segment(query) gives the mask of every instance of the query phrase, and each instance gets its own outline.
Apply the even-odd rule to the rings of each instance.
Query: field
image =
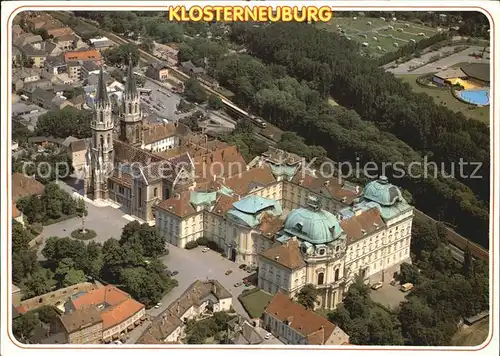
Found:
[[[465,328],[463,327],[457,331],[453,337],[451,342],[451,346],[476,346],[480,345],[487,339],[489,331],[489,318],[481,321],[474,325]]]
[[[241,303],[251,318],[260,318],[262,315],[265,309],[274,296],[262,290],[255,288],[255,289],[242,293],[238,298]]]
[[[407,22],[399,21],[394,22],[389,19],[385,21],[379,18],[372,18],[362,17],[343,18],[339,18],[334,18],[331,22],[327,23],[318,24],[318,27],[334,32],[344,31],[345,36],[360,43],[367,43],[368,47],[363,47],[363,52],[369,54],[376,56],[380,56],[387,52],[396,51],[397,49],[409,43],[411,39],[418,41],[424,38],[432,36],[438,31],[426,26]],[[425,36],[419,36],[422,32]],[[402,28],[402,32],[397,30]],[[376,48],[380,45],[380,49]],[[393,30],[389,26],[394,28]]]
[[[466,117],[484,122],[484,123],[489,124],[489,107],[476,108],[470,109],[471,106],[458,100],[447,90],[436,89],[423,87],[417,84],[416,79],[421,75],[417,74],[406,74],[404,75],[396,75],[396,76],[409,84],[415,92],[424,92],[431,96],[437,104],[443,105],[456,112],[462,112]]]

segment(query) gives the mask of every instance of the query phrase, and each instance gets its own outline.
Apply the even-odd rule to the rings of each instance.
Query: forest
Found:
[[[444,107],[435,104],[429,96],[413,92],[409,86],[379,68],[372,62],[355,54],[356,46],[334,34],[318,30],[311,25],[289,23],[257,27],[244,24],[233,25],[231,39],[246,46],[251,55],[229,56],[218,61],[213,73],[220,83],[236,94],[235,100],[239,105],[249,108],[283,130],[295,131],[305,138],[307,143],[324,147],[330,158],[338,162],[350,161],[371,162],[402,162],[406,168],[413,162],[433,161],[438,163],[438,170],[429,169],[426,174],[405,174],[394,182],[412,193],[414,205],[439,221],[444,221],[461,233],[484,246],[488,247],[488,216],[489,184],[485,177],[489,177],[489,128],[478,121],[468,120]],[[458,176],[457,163],[461,159],[465,162],[478,162],[481,167],[476,174],[483,179],[469,179]],[[463,177],[471,176],[475,168],[472,164],[463,168]],[[328,96],[344,107],[327,105]]]

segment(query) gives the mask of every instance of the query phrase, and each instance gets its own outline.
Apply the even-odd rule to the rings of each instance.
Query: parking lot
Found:
[[[398,307],[400,303],[406,300],[405,298],[408,293],[405,293],[399,290],[400,286],[399,284],[394,285],[394,286],[386,282],[382,287],[376,290],[372,290],[370,295],[372,300],[378,303],[391,309]]]
[[[415,58],[407,62],[401,64],[396,68],[390,68],[393,64],[393,62],[383,67],[388,71],[397,74],[423,74],[437,72],[445,69],[459,63],[488,63],[489,59],[476,58],[469,55],[473,53],[481,53],[484,47],[476,46],[470,46],[469,48],[462,51],[443,58],[412,71],[410,69],[411,66],[417,66],[429,62],[432,57],[436,55],[442,55],[446,52],[454,50],[455,46],[447,46],[435,51],[428,52],[424,54],[419,58]]]
[[[168,89],[159,85],[151,80],[146,80],[144,87],[146,89],[151,89],[152,91],[150,97],[142,96],[145,98],[141,100],[142,107],[146,110],[144,111],[151,114],[156,114],[166,118],[170,121],[175,121],[182,117],[176,114],[175,115],[176,108],[182,98],[179,95],[174,93]],[[147,99],[149,103],[145,100]]]
[[[167,266],[170,271],[178,271],[178,274],[174,277],[180,284],[161,300],[162,308],[155,308],[150,311],[151,316],[156,316],[166,309],[169,305],[182,295],[187,288],[196,280],[216,279],[233,295],[233,307],[238,314],[248,317],[247,313],[239,302],[237,298],[246,288],[244,285],[237,287],[233,287],[237,282],[241,282],[245,278],[252,274],[239,269],[239,265],[223,257],[218,253],[211,250],[205,253],[202,252],[202,247],[190,250],[183,249],[170,245],[168,245],[169,255],[163,257],[162,262]],[[232,273],[226,276],[225,272],[232,269]],[[253,288],[254,286],[248,287]]]
[[[141,99],[141,106],[145,114],[149,114],[151,116],[157,116],[160,120],[165,119],[172,123],[182,118],[190,116],[193,112],[198,110],[201,111],[211,119],[214,125],[218,125],[232,129],[235,127],[235,122],[222,112],[208,110],[205,105],[200,105],[189,112],[180,114],[176,114],[177,106],[182,98],[180,95],[173,92],[166,87],[172,87],[166,82],[164,87],[151,80],[147,79],[144,88],[147,89],[151,89],[152,91],[150,96],[143,95],[143,99]]]

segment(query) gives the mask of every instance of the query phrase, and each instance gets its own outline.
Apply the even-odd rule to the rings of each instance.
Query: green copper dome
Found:
[[[389,183],[387,177],[382,176],[377,180],[373,181],[367,184],[364,189],[364,198],[371,201],[375,202],[383,206],[390,206],[394,204],[399,201],[402,201],[402,196],[401,192],[399,188]]]
[[[339,237],[343,232],[335,215],[321,209],[305,208],[301,208],[291,211],[286,220],[284,229],[286,233],[297,236],[300,239],[309,242],[314,245],[330,243]]]

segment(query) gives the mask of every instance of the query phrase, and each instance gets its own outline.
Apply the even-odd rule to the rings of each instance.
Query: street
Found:
[[[268,333],[266,330],[259,326],[255,327],[255,329],[259,334],[262,338],[263,340],[262,344],[265,345],[283,345],[284,343],[277,338],[273,335],[272,335],[267,339],[265,338]]]
[[[383,67],[389,72],[396,74],[423,74],[437,72],[459,63],[489,63],[489,59],[478,59],[469,55],[474,52],[481,53],[484,47],[478,46],[471,46],[465,50],[451,55],[412,71],[409,71],[410,66],[420,65],[429,61],[431,57],[448,51],[452,51],[457,46],[447,46],[435,51],[428,52],[424,54],[419,58],[416,58],[401,64],[396,68],[389,68],[395,63],[391,63]]]

